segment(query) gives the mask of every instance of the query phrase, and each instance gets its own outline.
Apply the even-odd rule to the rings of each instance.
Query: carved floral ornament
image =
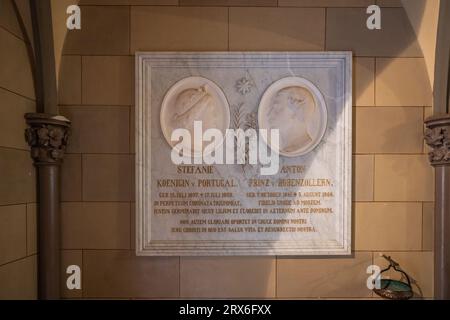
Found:
[[[437,116],[429,118],[425,121],[426,127],[425,136],[425,140],[428,146],[433,149],[429,153],[429,159],[430,163],[434,166],[439,165],[450,165],[450,115],[445,115],[443,116]]]
[[[246,77],[244,77],[236,81],[236,88],[238,92],[242,95],[245,95],[251,92],[253,85],[252,81],[248,78]]]
[[[25,130],[25,138],[31,149],[31,156],[36,163],[58,163],[63,159],[70,133],[70,121],[62,117],[46,117],[42,115],[36,116],[36,114],[27,114],[26,117],[29,127]]]

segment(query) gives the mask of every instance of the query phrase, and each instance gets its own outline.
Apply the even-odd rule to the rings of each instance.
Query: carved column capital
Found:
[[[445,114],[443,115],[437,115],[427,118],[425,121],[426,128],[425,133],[425,140],[428,146],[429,146],[433,149],[429,153],[429,160],[432,166],[441,166],[443,165],[450,166],[450,114]]]
[[[28,127],[25,132],[25,137],[27,142],[31,148],[31,155],[36,165],[45,165],[54,164],[59,165],[63,159],[68,140],[70,133],[70,121],[64,117],[38,113],[27,113],[25,117]]]

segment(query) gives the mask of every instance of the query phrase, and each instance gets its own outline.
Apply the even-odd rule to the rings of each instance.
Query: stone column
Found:
[[[436,299],[450,299],[450,114],[431,116],[425,120],[426,129],[425,134],[425,141],[432,149],[429,153],[429,159],[431,164],[435,169],[435,237],[434,254],[435,258],[434,271],[434,290]]]
[[[24,116],[28,125],[25,133],[26,139],[31,148],[31,156],[38,171],[39,209],[38,225],[39,231],[38,241],[39,245],[39,268],[38,272],[39,294],[40,299],[60,299],[60,253],[60,167],[64,156],[70,129],[70,121],[61,116],[56,116],[40,113],[31,113]]]

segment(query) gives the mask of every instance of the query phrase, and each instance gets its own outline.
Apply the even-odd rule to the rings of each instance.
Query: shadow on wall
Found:
[[[209,44],[215,42],[207,32],[188,34],[194,29],[217,22],[207,11],[201,12],[195,8],[167,7],[143,7],[139,9],[158,11],[157,21],[162,24],[161,29],[153,28],[152,18],[140,23],[143,29],[136,36],[132,21],[128,21],[128,33],[115,34],[113,24],[122,22],[110,20],[112,28],[109,34],[96,34],[97,23],[92,15],[83,13],[82,30],[60,37],[67,32],[58,30],[54,41],[62,41],[68,58],[62,60],[60,75],[60,91],[78,97],[61,104],[63,112],[73,119],[80,109],[91,108],[96,111],[77,117],[81,122],[102,124],[111,128],[97,128],[73,121],[74,139],[80,138],[78,148],[73,155],[77,164],[66,169],[67,180],[63,181],[63,188],[68,190],[77,173],[84,179],[89,159],[96,157],[105,165],[99,169],[102,182],[94,181],[95,185],[114,190],[91,199],[85,189],[90,186],[81,180],[76,196],[68,196],[65,201],[76,201],[80,206],[63,204],[63,220],[72,214],[80,220],[84,210],[92,213],[86,221],[78,221],[78,237],[88,238],[97,232],[101,232],[101,246],[95,247],[63,244],[63,257],[83,265],[83,297],[117,298],[224,297],[252,298],[267,297],[370,297],[371,293],[365,288],[366,267],[374,261],[374,252],[355,252],[349,257],[273,257],[134,257],[134,211],[134,184],[130,178],[133,174],[134,130],[133,86],[128,81],[134,78],[133,58],[126,60],[135,50],[148,51],[176,50],[181,51],[225,50],[246,51],[324,51],[351,50],[354,54],[353,97],[354,105],[365,107],[379,106],[386,107],[402,106],[421,107],[431,105],[428,97],[398,81],[398,72],[405,77],[422,77],[419,85],[428,86],[421,51],[405,13],[398,8],[382,8],[382,26],[386,31],[370,31],[365,28],[366,19],[365,8],[332,8],[327,11],[309,8],[232,8],[226,12],[226,44],[213,49]],[[126,59],[110,65],[116,71],[102,68],[96,69],[117,79],[104,79],[107,87],[100,81],[96,82],[99,88],[119,91],[126,87],[131,98],[119,97],[117,101],[102,103],[95,107],[84,99],[86,58],[94,55]],[[394,133],[411,131],[410,124],[399,121],[396,126],[381,130],[376,137],[378,147],[398,152],[399,146],[392,143],[391,138]],[[126,213],[110,214],[101,204],[91,211],[92,205],[84,201],[130,202],[128,232],[120,222]],[[129,130],[124,141],[118,134],[108,141],[101,137],[102,129],[118,133]],[[115,185],[130,186],[129,196],[124,197]],[[356,218],[353,210],[352,224],[353,246],[355,251]],[[186,31],[169,24],[177,19],[187,25]],[[55,12],[65,12],[64,2],[57,0],[55,4]],[[185,37],[194,36],[191,47],[179,48],[179,44],[189,43]],[[93,149],[86,153],[82,146],[89,138]],[[358,130],[354,130],[354,150],[358,151]],[[386,110],[387,115],[393,116],[406,111]],[[110,225],[108,234],[94,228]],[[95,122],[96,112],[106,117],[101,122]],[[261,15],[257,19],[246,18],[256,11]],[[404,101],[404,91],[410,91],[411,99]],[[399,61],[388,57],[408,57],[408,61]],[[67,70],[73,70],[75,76],[67,80]],[[416,125],[422,127],[423,116],[419,116]],[[134,15],[127,12],[123,17],[129,20]],[[71,232],[63,221],[63,232]],[[129,241],[117,239],[123,233]],[[125,39],[129,42],[112,43],[118,39]],[[354,108],[355,118],[357,122],[359,110]],[[306,18],[296,20],[297,14]],[[145,38],[141,44],[134,40]],[[74,293],[64,292],[69,298]],[[90,0],[79,4],[92,4]],[[93,68],[99,67],[94,63],[90,63]],[[106,15],[98,20],[108,19]],[[355,25],[363,26],[355,30]],[[124,146],[111,146],[116,143]]]

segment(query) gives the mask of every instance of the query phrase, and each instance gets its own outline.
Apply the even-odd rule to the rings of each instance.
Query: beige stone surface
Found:
[[[126,1],[131,5],[155,5],[159,6],[178,5],[179,1],[180,0],[112,0],[114,1],[118,1],[118,2],[122,1]],[[91,1],[97,1],[95,0],[88,0]]]
[[[278,5],[281,6],[307,7],[366,7],[371,4],[373,4],[373,0],[278,0]]]
[[[376,31],[370,30],[366,27],[366,21],[368,16],[365,8],[332,8],[327,10],[327,21],[326,50],[350,50],[357,56],[379,56],[396,57],[400,56],[417,57],[422,57],[422,51],[416,39],[414,31],[410,24],[407,16],[405,12],[402,8],[384,8],[382,11],[382,28]]]
[[[23,258],[27,255],[27,238],[26,205],[15,205],[13,206],[0,206],[0,265]]]
[[[425,61],[428,78],[432,88],[434,84],[435,63],[436,53],[436,46],[439,20],[440,0],[418,0],[412,1],[402,0],[403,7],[410,21],[410,23],[416,34],[417,40],[421,47]]]
[[[35,187],[36,180],[35,171],[29,151],[16,150],[12,149],[0,148],[0,171],[2,174],[2,178],[0,181],[0,205],[23,203],[32,202],[36,202],[36,194]]]
[[[374,162],[374,155],[355,155],[353,158],[353,201],[373,201],[373,184],[374,178],[373,174]]]
[[[165,5],[177,5],[179,0],[82,0],[84,31],[67,38],[66,53],[88,56],[64,56],[61,80],[60,104],[75,105],[78,111],[84,103],[83,116],[75,116],[73,141],[78,140],[76,129],[98,121],[103,114],[125,131],[123,137],[106,126],[109,143],[85,130],[76,154],[66,156],[62,176],[62,197],[64,201],[134,201],[134,156],[109,154],[134,151],[134,107],[127,120],[119,120],[118,114],[134,104],[134,59],[128,55],[138,50],[213,50],[323,50],[326,37],[328,49],[355,50],[354,71],[355,141],[354,151],[364,153],[354,155],[354,182],[355,220],[354,239],[357,250],[396,250],[389,253],[417,277],[427,296],[432,296],[432,252],[409,252],[405,250],[433,250],[433,174],[424,155],[414,154],[428,151],[426,147],[419,149],[419,108],[396,108],[391,112],[388,107],[418,107],[431,105],[431,96],[424,61],[399,0],[376,0],[383,8],[383,31],[370,33],[365,27],[365,7],[374,2],[369,0],[278,0],[279,8],[255,8],[259,5],[271,7],[273,0],[252,1],[251,8],[248,0],[180,0],[180,5],[213,7],[159,7]],[[365,286],[367,276],[365,268],[372,263],[372,252],[356,252],[355,257],[326,259],[278,258],[278,264],[271,258],[181,258],[181,270],[178,258],[159,258],[135,257],[134,252],[126,250],[85,250],[63,250],[62,263],[83,264],[83,290],[87,298],[163,298],[184,297],[274,297],[276,293],[282,298],[367,298],[372,295]],[[129,204],[128,232],[119,225],[118,209],[108,210],[108,206],[119,207],[129,203],[77,203],[71,205],[72,227],[84,229],[76,234],[67,233],[73,240],[82,242],[81,235],[86,235],[102,248],[126,243],[134,249],[134,203]],[[25,179],[33,169],[27,151],[17,158],[27,166],[16,164],[16,155],[4,157],[5,150],[0,147],[0,171],[9,172],[0,183],[0,204],[35,202],[34,192],[17,182]],[[5,279],[6,286],[0,286],[0,296],[31,296],[36,284],[31,261],[0,266],[0,284]],[[0,57],[8,63],[7,71],[23,65],[20,56],[5,51],[3,43],[14,50],[24,52],[20,40],[0,28]],[[19,76],[0,76],[0,86],[27,96],[34,93],[27,77],[30,71],[19,70]],[[3,126],[14,125],[13,133],[4,146],[27,148],[22,140],[21,111],[4,109],[2,104],[0,114],[17,114],[16,122],[8,120]],[[29,204],[27,210],[28,253],[33,254],[33,246],[30,242],[35,204]],[[115,218],[103,231],[97,226],[105,224],[104,219],[112,211]],[[68,292],[63,288],[63,297],[80,298],[82,292]],[[92,226],[86,226],[86,212],[92,213]],[[430,107],[423,108],[422,118],[430,113]],[[217,279],[217,271],[225,274],[225,280]],[[404,227],[393,234],[393,228],[403,223]],[[327,6],[327,33],[325,37],[325,11]],[[376,104],[387,108],[361,108],[372,107]],[[230,10],[220,6],[237,6]],[[91,152],[108,154],[80,154]],[[30,169],[19,171],[20,166]],[[124,136],[130,137],[128,145]]]
[[[32,99],[35,97],[32,69],[28,54],[27,47],[24,41],[16,37],[4,29],[0,28],[0,52],[1,69],[0,78],[0,87],[4,88]]]
[[[81,104],[81,88],[82,80],[81,73],[82,75],[81,64],[81,56],[62,56],[61,61],[61,66],[59,75],[58,90],[58,103],[61,105],[77,105]]]
[[[130,141],[129,138],[129,107],[125,107],[103,106],[99,107],[87,106],[74,106],[72,107],[61,107],[61,113],[72,121],[71,136],[67,151],[71,153],[128,153]]]
[[[319,51],[324,49],[325,23],[325,10],[316,8],[296,9],[298,8],[230,8],[229,43],[229,50],[275,50],[309,51],[314,50]],[[300,30],[308,30],[308,32],[303,32]],[[309,27],[314,24],[314,28]]]
[[[66,154],[61,168],[61,201],[82,201],[82,167],[81,154]]]
[[[83,155],[82,163],[83,167],[83,201],[131,201],[134,197],[134,172],[133,168],[134,164],[134,157],[129,155]]]
[[[429,117],[433,115],[433,107],[424,107],[424,121]],[[428,154],[431,150],[431,149],[423,140],[423,153]],[[426,128],[424,124],[423,131],[425,133]]]
[[[374,197],[375,201],[433,201],[434,197],[434,176],[432,167],[429,164],[427,156],[423,155],[375,155],[375,189]]]
[[[32,205],[26,202],[36,202],[36,185],[35,172],[30,155],[29,148],[24,137],[26,126],[24,114],[36,111],[36,107],[33,76],[33,69],[30,56],[28,40],[22,31],[19,17],[13,2],[17,2],[18,8],[21,14],[29,14],[29,3],[24,0],[0,0],[0,177],[0,300],[7,299],[35,299],[37,295],[36,257],[26,256],[34,254],[36,242],[33,238],[35,234],[35,217],[32,213]],[[29,32],[29,20],[25,17],[25,27]]]
[[[375,108],[369,107],[367,108],[356,108],[356,116],[355,121],[356,125],[355,132],[355,152],[364,154],[369,153],[422,153],[423,145],[423,108],[411,108],[407,107],[399,108],[379,107]]]
[[[0,0],[0,26],[7,30],[16,36],[22,39],[24,38],[19,22],[18,18],[15,11],[13,0]]]
[[[366,270],[368,266],[372,264],[372,253],[368,252],[357,252],[352,256],[348,257],[322,258],[287,258],[279,257],[277,260],[277,298],[293,298],[316,297],[366,298],[372,295],[371,291],[367,289],[366,284],[367,277]]]
[[[129,25],[130,11],[129,7],[121,6],[82,6],[82,26],[81,30],[76,30],[67,32],[63,53],[68,54],[97,55],[127,55],[129,52]]]
[[[30,203],[26,205],[27,225],[26,229],[27,235],[26,239],[27,243],[27,255],[33,255],[38,253],[38,229],[37,231],[38,223],[38,205],[35,203]]]
[[[23,36],[30,40],[33,36],[32,35],[32,21],[30,9],[30,5],[29,1],[25,0],[14,0],[15,4],[16,4],[22,21],[24,25],[24,32]],[[33,46],[33,44],[30,45]]]
[[[424,107],[424,120],[425,120],[429,117],[433,115],[433,107],[429,106],[431,107]]]
[[[117,202],[113,203],[72,202],[68,203],[63,203],[61,213],[62,245],[62,249],[130,249],[130,207],[129,203],[121,203]]]
[[[368,251],[381,250],[422,250],[422,237],[421,233],[422,223],[422,208],[421,203],[403,203],[399,202],[393,203],[355,203],[355,250],[364,250]]]
[[[434,202],[423,202],[423,212],[422,243],[422,250],[431,251],[433,250],[434,246]]]
[[[30,112],[35,112],[36,106],[34,101],[23,97],[19,95],[1,88],[0,89],[0,126],[2,134],[0,134],[0,146],[28,150],[29,148],[24,137],[24,132],[26,128],[26,123],[24,119],[24,114]]]
[[[277,7],[277,0],[179,0],[179,5],[182,6],[248,6],[255,7],[262,6]]]
[[[138,51],[196,51],[219,51],[228,49],[228,9],[217,7],[200,8],[186,7],[131,7],[131,53]]]
[[[179,1],[180,0],[80,0],[80,4],[83,5],[105,5],[103,6],[110,5],[114,6],[117,5],[155,5],[159,6],[172,5],[177,5]]]
[[[0,267],[0,300],[8,299],[9,300],[13,299],[28,300],[37,299],[37,256],[32,256],[1,266]]]
[[[129,133],[130,141],[130,153],[133,154],[135,153],[135,144],[136,146],[135,137],[136,126],[135,123],[135,108],[136,107],[132,106],[130,108],[130,120],[129,129],[130,129]]]
[[[136,257],[134,252],[123,250],[89,250],[83,252],[84,289],[83,290],[84,297],[91,298],[125,298],[129,297],[140,298],[171,298],[178,297],[179,291],[179,257]]]
[[[88,56],[83,58],[82,63],[82,102],[86,105],[132,105],[134,98],[134,82],[133,78],[134,72],[134,58],[127,56]]]
[[[60,281],[61,287],[61,294],[62,298],[66,299],[75,298],[81,298],[83,290],[83,269],[82,250],[61,250],[61,271],[60,273],[61,277]],[[74,289],[70,290],[67,286],[67,280],[70,275],[71,274],[67,274],[67,267],[74,265],[79,266],[81,273],[81,289]]]
[[[402,7],[402,0],[376,0],[376,4],[380,6],[381,7]]]
[[[375,88],[375,58],[354,57],[353,72],[353,106],[374,106]]]
[[[135,249],[136,245],[136,209],[135,202],[131,202],[130,205],[130,247],[133,251]]]
[[[186,298],[270,298],[275,297],[275,277],[276,263],[274,257],[181,257],[180,263],[180,269],[181,297]]]
[[[425,63],[423,58],[376,58],[376,106],[431,106],[432,100],[432,93],[429,81],[427,77]]]

